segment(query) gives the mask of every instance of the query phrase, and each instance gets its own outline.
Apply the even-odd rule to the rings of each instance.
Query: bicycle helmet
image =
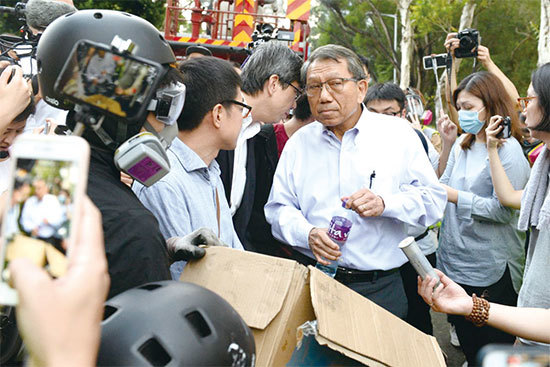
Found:
[[[98,356],[98,365],[141,366],[253,366],[255,359],[255,345],[253,336],[251,331],[231,305],[218,295],[207,289],[194,284],[174,281],[162,281],[147,284],[131,289],[114,297],[106,302],[100,349]]]

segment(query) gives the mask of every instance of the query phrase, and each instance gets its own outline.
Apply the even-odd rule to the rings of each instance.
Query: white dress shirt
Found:
[[[30,233],[36,228],[38,228],[38,237],[45,238],[52,237],[63,222],[63,210],[56,196],[49,194],[45,194],[42,200],[38,200],[37,196],[31,196],[24,204],[20,220],[23,228]]]
[[[243,119],[242,127],[239,134],[234,154],[233,174],[232,179],[230,198],[230,203],[231,215],[235,214],[241,204],[244,193],[246,180],[247,145],[247,141],[261,131],[261,123],[252,120],[252,114],[245,119]]]
[[[381,216],[363,218],[356,214],[352,215],[353,223],[347,242],[342,248],[341,266],[360,270],[388,270],[402,265],[407,260],[397,245],[407,236],[407,225],[431,226],[441,219],[447,200],[446,191],[440,184],[417,135],[406,122],[399,118],[371,113],[364,106],[362,115],[354,127],[346,132],[341,141],[318,121],[302,128],[287,142],[277,167],[269,200],[265,207],[265,215],[275,237],[295,247],[306,255],[313,257],[308,245],[308,233],[315,227],[327,228],[332,217],[339,207],[341,197],[351,195],[362,188],[370,188],[371,174],[375,172],[371,190],[384,199],[385,209]]]
[[[52,119],[56,124],[61,125],[66,125],[66,119],[68,111],[63,110],[55,108],[49,105],[41,98],[36,104],[36,109],[34,114],[32,114],[27,118],[24,130],[24,133],[32,133],[34,129],[39,127],[46,126],[46,118]]]

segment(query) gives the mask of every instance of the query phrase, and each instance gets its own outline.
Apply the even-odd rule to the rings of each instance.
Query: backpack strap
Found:
[[[428,142],[427,144],[426,138],[422,132],[420,130],[414,129],[414,130],[417,134],[422,143],[422,144],[427,155],[429,155]]]

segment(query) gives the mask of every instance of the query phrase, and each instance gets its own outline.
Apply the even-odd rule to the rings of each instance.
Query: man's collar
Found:
[[[170,145],[169,151],[172,151],[180,163],[187,172],[190,172],[201,169],[206,169],[208,168],[203,160],[199,156],[199,155],[190,148],[182,141],[177,137],[173,141],[171,147]]]

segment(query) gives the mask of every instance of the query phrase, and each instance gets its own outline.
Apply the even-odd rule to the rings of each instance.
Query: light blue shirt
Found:
[[[440,177],[440,181],[458,190],[458,204],[448,203],[440,232],[439,248],[437,254],[437,266],[447,275],[456,282],[467,285],[484,287],[494,284],[501,278],[509,264],[516,291],[521,283],[525,253],[524,249],[525,235],[516,229],[519,211],[504,207],[500,204],[493,187],[487,150],[485,143],[473,143],[469,150],[461,150],[459,138],[452,148],[444,174]],[[520,144],[512,136],[498,149],[499,156],[508,177],[516,190],[523,189],[529,177],[530,170],[529,165],[523,154]]]
[[[371,176],[374,171],[371,190],[384,199],[385,209],[381,216],[364,218],[353,212],[351,217],[353,224],[347,242],[342,248],[340,265],[359,270],[386,270],[401,266],[407,260],[397,245],[407,236],[408,225],[430,226],[441,219],[446,201],[446,192],[439,183],[419,138],[407,122],[400,118],[371,113],[365,107],[356,125],[345,133],[341,141],[318,121],[299,129],[287,143],[278,164],[268,202],[265,207],[265,215],[275,237],[293,246],[306,255],[314,257],[308,246],[308,235],[313,227],[327,228],[333,215],[339,210],[341,196],[351,195],[360,189],[370,187]]]
[[[216,195],[217,188],[220,207],[220,239],[232,248],[243,249],[234,229],[230,210],[225,196],[218,163],[214,159],[209,166],[192,150],[176,137],[167,151],[171,168],[168,174],[152,186],[146,187],[135,181],[132,188],[140,200],[155,216],[159,222],[160,230],[165,239],[184,236],[202,227],[206,227],[218,234]],[[179,275],[183,269],[184,262],[176,262],[171,267],[171,272],[174,279],[179,279]]]

